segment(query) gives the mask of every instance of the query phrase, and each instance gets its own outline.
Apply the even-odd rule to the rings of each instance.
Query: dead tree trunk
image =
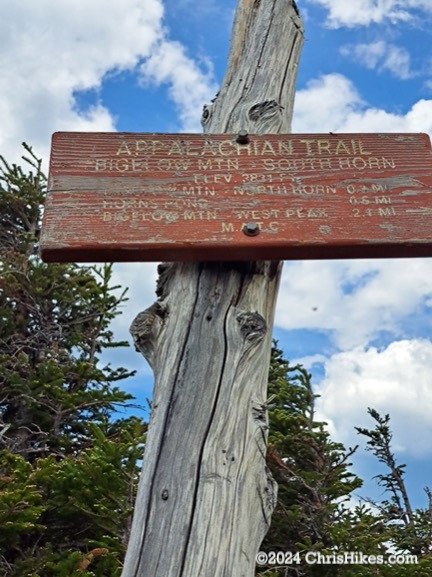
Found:
[[[265,464],[267,431],[266,396],[273,319],[281,268],[280,262],[161,264],[156,303],[136,317],[130,327],[135,343],[154,370],[155,380],[151,419],[129,545],[122,577],[253,577],[256,553],[269,526],[278,490]],[[235,133],[243,129],[253,134],[289,132],[291,119],[297,65],[303,37],[301,21],[293,0],[239,0],[235,17],[229,62],[220,93],[212,105],[204,108],[203,123],[205,132]]]

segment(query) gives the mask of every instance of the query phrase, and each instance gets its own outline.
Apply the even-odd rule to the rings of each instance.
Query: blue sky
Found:
[[[203,105],[216,95],[225,67],[235,0],[41,0],[2,0],[0,7],[0,41],[2,56],[0,63],[0,153],[13,162],[20,158],[20,142],[27,141],[47,162],[51,133],[58,130],[110,130],[148,132],[177,132],[200,131],[199,119]],[[275,322],[275,335],[289,360],[303,362],[311,371],[321,397],[318,407],[319,417],[327,421],[333,437],[349,446],[359,442],[353,426],[372,426],[366,412],[368,405],[392,416],[395,448],[401,461],[408,463],[409,480],[417,505],[423,505],[422,488],[431,483],[432,423],[430,416],[432,404],[432,259],[401,260],[319,261],[285,263]],[[432,2],[428,0],[297,0],[307,32],[299,70],[293,132],[432,132]],[[138,312],[153,303],[156,273],[154,264],[117,264],[115,281],[130,288],[130,302],[113,326],[118,339],[128,338],[128,326]],[[145,362],[132,350],[114,353],[110,360],[138,370],[138,376],[124,385],[142,400],[151,395],[151,374]],[[378,472],[376,464],[362,452],[354,464],[366,480]],[[371,481],[363,494],[374,489]]]

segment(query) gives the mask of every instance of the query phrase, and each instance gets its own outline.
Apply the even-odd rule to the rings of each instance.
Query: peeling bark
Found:
[[[122,577],[253,577],[256,553],[268,528],[278,489],[265,463],[267,432],[266,395],[274,311],[281,270],[280,262],[263,262],[169,263],[160,266],[156,303],[136,317],[130,328],[136,347],[147,359],[154,371],[155,379],[152,413],[130,539]],[[205,132],[289,132],[294,95],[296,68],[302,41],[301,21],[291,0],[240,0],[236,12],[229,62],[220,93],[211,106],[204,107],[203,124]]]

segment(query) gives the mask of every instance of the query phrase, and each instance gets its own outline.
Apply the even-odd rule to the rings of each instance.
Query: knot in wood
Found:
[[[275,133],[280,132],[280,128],[284,120],[284,108],[275,100],[265,100],[251,106],[247,112],[247,119],[249,123],[249,130],[257,134]],[[244,126],[248,126],[248,124],[245,122]]]
[[[169,496],[169,493],[167,489],[164,489],[161,493],[161,497],[164,501],[168,500]]]
[[[163,324],[164,319],[168,313],[166,306],[162,306],[158,301],[144,311],[140,312],[135,318],[132,323],[129,330],[134,342],[135,349],[143,354],[152,368],[153,367],[154,349],[157,338]]]
[[[265,319],[257,312],[245,312],[241,313],[237,316],[237,320],[240,324],[240,330],[243,337],[247,340],[253,341],[255,340],[257,341],[262,339],[265,335],[267,331],[267,325]]]
[[[252,409],[253,418],[265,424],[267,424],[267,409],[265,405],[261,404],[256,406],[255,405]]]
[[[148,338],[152,331],[157,317],[158,307],[156,302],[154,305],[143,311],[138,314],[132,322],[129,330],[135,342]]]
[[[203,126],[207,124],[210,120],[212,113],[212,105],[204,105],[203,108],[202,116],[201,117],[201,123]]]
[[[277,101],[273,100],[269,100],[254,105],[250,108],[249,113],[249,119],[256,122],[264,116],[272,115],[276,114],[280,112],[281,108]]]

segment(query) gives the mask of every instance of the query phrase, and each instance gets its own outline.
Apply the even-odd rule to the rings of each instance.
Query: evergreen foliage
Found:
[[[276,345],[273,350],[269,378],[269,433],[268,464],[279,485],[278,501],[269,532],[261,548],[263,551],[299,553],[303,561],[289,566],[271,566],[258,568],[260,577],[350,577],[397,576],[405,577],[430,575],[432,571],[430,547],[432,526],[431,491],[426,487],[430,507],[413,511],[403,481],[404,465],[397,465],[390,446],[391,436],[388,416],[381,418],[375,410],[368,410],[377,423],[375,430],[357,429],[359,433],[369,438],[368,448],[388,468],[388,474],[379,475],[377,479],[391,498],[380,503],[370,501],[354,506],[349,501],[357,501],[356,493],[363,483],[351,470],[350,458],[358,448],[345,449],[342,444],[332,441],[324,423],[315,420],[315,401],[310,374],[301,366],[290,366]],[[366,564],[341,565],[335,564],[306,564],[303,559],[307,551],[331,556],[341,552],[360,552],[366,555],[386,557],[392,553],[417,554],[419,564],[388,565]]]
[[[384,490],[387,497],[380,502],[370,501],[374,508],[378,510],[385,523],[391,545],[394,550],[415,555],[419,558],[418,572],[411,572],[405,567],[406,572],[399,575],[432,575],[432,491],[428,486],[424,489],[427,499],[427,508],[413,509],[405,482],[405,464],[398,464],[391,445],[393,435],[390,428],[390,418],[388,414],[382,416],[375,410],[369,407],[368,412],[375,422],[375,428],[371,429],[356,427],[357,432],[367,438],[367,448],[386,469],[386,473],[376,475],[377,482]]]
[[[345,452],[343,446],[332,441],[322,422],[315,421],[315,404],[316,396],[312,391],[311,376],[302,366],[291,367],[283,358],[280,350],[274,348],[269,377],[269,395],[274,397],[274,405],[269,408],[269,422],[270,428],[268,453],[270,466],[279,484],[279,506],[273,518],[268,540],[275,546],[287,551],[310,550],[311,547],[330,547],[336,544],[335,538],[328,529],[344,515],[344,500],[362,484],[360,479],[349,471],[349,459],[355,448]]]
[[[313,392],[310,374],[301,366],[292,366],[283,358],[282,351],[274,346],[269,376],[269,395],[272,403],[269,409],[269,437],[268,464],[279,485],[278,502],[272,518],[271,527],[262,547],[264,551],[285,551],[299,554],[302,560],[307,552],[318,552],[324,555],[332,554],[336,551],[350,551],[357,550],[377,554],[382,551],[382,523],[364,506],[358,506],[352,509],[347,505],[352,493],[362,485],[362,480],[350,471],[350,458],[358,447],[345,450],[342,444],[333,442],[324,424],[315,419],[315,402],[317,397]],[[349,575],[345,567],[341,569],[333,565],[308,565],[303,562],[287,567],[269,567],[267,571],[259,573],[263,577]]]
[[[123,346],[128,343],[115,342],[109,326],[126,297],[111,285],[112,266],[86,267],[70,264],[44,264],[38,256],[38,237],[46,184],[40,162],[26,145],[28,172],[0,157],[0,577],[119,576],[127,539],[138,471],[137,460],[141,458],[145,431],[145,425],[136,417],[115,419],[116,410],[126,406],[132,397],[114,385],[131,374],[126,369],[100,365],[100,355],[106,348]]]
[[[119,415],[118,411],[133,400],[116,385],[131,374],[125,369],[101,364],[102,351],[128,344],[114,341],[110,326],[126,296],[111,284],[112,266],[88,267],[71,264],[44,264],[38,256],[38,238],[46,181],[40,162],[26,145],[28,173],[0,158],[0,577],[119,577],[127,544],[138,477],[138,463],[142,455],[146,426],[139,418]],[[369,502],[353,507],[350,501],[363,482],[351,470],[350,460],[357,447],[347,449],[332,440],[324,423],[317,421],[311,376],[302,366],[291,366],[275,345],[269,375],[269,433],[268,464],[279,485],[278,501],[270,530],[262,547],[264,551],[299,553],[302,559],[308,551],[327,555],[355,551],[368,555],[384,555],[394,551],[419,555],[419,565],[334,565],[298,563],[257,568],[261,577],[425,577],[432,574],[432,491],[426,487],[427,508],[413,509],[404,480],[405,466],[397,464],[391,445],[390,418],[368,409],[376,428],[356,428],[367,441],[368,449],[386,469],[376,478],[387,496],[381,503]]]

